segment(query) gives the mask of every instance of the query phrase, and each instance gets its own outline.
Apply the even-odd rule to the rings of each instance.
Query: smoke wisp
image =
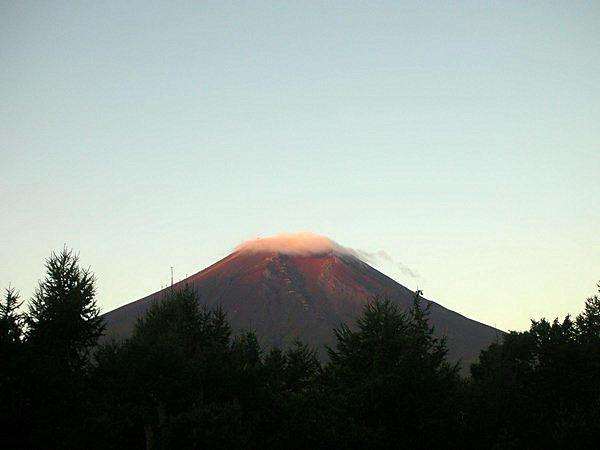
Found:
[[[359,255],[359,258],[367,262],[374,263],[378,261],[385,261],[390,263],[396,267],[401,273],[414,279],[421,279],[422,277],[417,273],[401,262],[394,259],[386,252],[382,250],[375,252],[367,252],[363,250],[358,249],[354,251]]]

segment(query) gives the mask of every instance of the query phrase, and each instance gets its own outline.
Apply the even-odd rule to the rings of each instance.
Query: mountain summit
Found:
[[[276,236],[246,241],[239,245],[235,250],[241,253],[278,253],[288,255],[303,255],[305,256],[329,253],[348,254],[355,254],[353,250],[343,247],[325,236],[318,235],[312,232],[304,231],[305,232],[287,233],[283,233]]]
[[[297,338],[318,349],[320,355],[325,356],[325,345],[334,343],[333,329],[344,322],[351,326],[365,304],[375,296],[386,296],[404,310],[411,308],[414,293],[361,260],[354,250],[346,248],[323,236],[304,232],[287,234],[245,242],[236,248],[233,253],[205,269],[167,288],[105,314],[108,335],[119,338],[129,336],[138,316],[144,313],[153,301],[159,300],[170,290],[189,285],[199,294],[201,301],[210,306],[221,305],[226,312],[234,331],[252,329],[264,343],[284,347],[288,346]],[[480,352],[503,333],[491,327],[469,319],[434,302],[423,299],[431,305],[430,323],[434,325],[436,335],[446,335],[450,361],[462,360],[464,368],[477,359]]]

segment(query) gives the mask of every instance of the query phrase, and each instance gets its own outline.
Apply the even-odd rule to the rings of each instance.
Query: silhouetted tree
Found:
[[[27,342],[55,366],[63,370],[80,371],[89,361],[89,355],[92,348],[103,333],[105,325],[95,301],[95,277],[89,269],[79,268],[79,256],[72,251],[65,248],[58,254],[53,253],[46,261],[46,278],[40,282],[29,305],[29,311],[25,318],[27,326]]]
[[[22,301],[19,300],[19,294],[14,287],[9,287],[5,289],[5,294],[0,306],[0,353],[1,360],[6,360],[8,356],[3,352],[10,352],[11,348],[21,343],[21,340],[23,332],[22,328],[23,316],[19,311]]]
[[[18,310],[22,303],[19,299],[19,294],[12,286],[6,289],[4,297],[0,302],[0,435],[6,445],[17,447],[19,439],[24,430],[24,418],[25,414],[23,398],[24,386],[22,327],[23,316]]]
[[[272,442],[272,448],[317,448],[324,445],[327,439],[329,407],[321,389],[322,385],[322,367],[316,356],[315,351],[299,340],[295,340],[292,346],[283,352],[273,349],[264,362],[266,367],[272,360],[279,361],[278,368],[270,372],[279,380],[279,384],[270,390],[274,398],[275,408],[279,417],[276,440]]]
[[[29,309],[25,317],[26,328],[25,339],[27,358],[26,368],[29,400],[28,422],[32,425],[28,434],[32,447],[77,447],[85,445],[86,435],[84,431],[91,407],[87,390],[88,386],[87,378],[91,351],[104,331],[104,322],[95,301],[95,278],[90,270],[80,268],[78,255],[65,248],[58,254],[53,253],[46,261],[46,278],[40,282],[29,304]]]
[[[600,321],[600,312],[598,296],[587,299],[585,311],[573,321],[567,315],[563,321],[532,320],[530,330],[523,332],[512,332],[505,337],[502,343],[492,345],[481,353],[479,362],[471,367],[472,378],[470,388],[471,409],[468,426],[472,431],[473,447],[504,446],[511,443],[524,448],[594,448],[600,438],[600,351],[600,337],[597,326]]]
[[[237,380],[231,361],[231,330],[222,309],[200,309],[197,294],[187,285],[184,289],[170,291],[166,297],[152,305],[143,317],[139,318],[131,338],[123,343],[107,343],[100,348],[96,357],[97,361],[96,379],[101,391],[106,392],[98,434],[105,440],[105,446],[119,448],[125,443],[130,447],[163,448],[193,448],[222,443],[224,447],[241,444],[244,434],[241,428],[241,408],[232,395],[233,387]],[[113,424],[118,424],[120,436],[116,435],[114,440],[107,442]],[[114,409],[114,404],[122,406]]]
[[[283,367],[284,381],[284,388],[292,392],[301,392],[309,388],[311,384],[320,373],[321,366],[316,356],[315,350],[310,348],[304,343],[297,339],[290,348],[285,351],[285,363]]]
[[[577,330],[578,340],[583,343],[600,343],[600,298],[598,295],[594,295],[586,300],[584,311],[575,319]],[[597,286],[600,293],[600,282]]]
[[[452,366],[445,362],[446,351],[445,342],[433,336],[433,328],[428,325],[428,308],[421,307],[420,292],[416,292],[412,309],[407,313],[401,312],[396,305],[387,299],[376,298],[365,306],[355,331],[344,325],[334,331],[337,340],[335,349],[330,349],[329,386],[336,395],[334,401],[339,407],[337,428],[341,425],[351,433],[344,438],[349,440],[348,445],[387,448],[400,442],[409,447],[425,447],[438,446],[442,443],[450,445],[449,439],[455,431],[459,413],[455,401],[458,382],[457,366]],[[342,438],[343,431],[338,431],[338,438]]]

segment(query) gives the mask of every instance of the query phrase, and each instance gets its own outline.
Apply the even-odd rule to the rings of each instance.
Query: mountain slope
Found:
[[[406,288],[349,253],[332,250],[307,254],[287,254],[271,250],[249,251],[241,249],[205,269],[174,285],[173,290],[188,284],[200,294],[201,301],[210,306],[220,304],[227,313],[234,331],[253,329],[265,344],[285,347],[298,338],[318,349],[321,356],[325,356],[324,345],[334,343],[333,328],[344,322],[351,325],[360,313],[364,304],[376,295],[385,295],[405,310],[412,306],[413,292]],[[472,320],[445,308],[432,301],[430,322],[435,326],[436,334],[447,336],[450,361],[462,360],[465,368],[477,359],[480,350],[502,336],[502,332],[491,327]],[[108,336],[126,337],[131,331],[137,317],[143,313],[152,302],[163,297],[170,287],[105,314]]]

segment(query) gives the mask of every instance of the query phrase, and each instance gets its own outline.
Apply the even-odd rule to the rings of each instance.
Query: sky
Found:
[[[411,289],[424,289],[424,296],[471,318],[507,330],[526,330],[530,319],[579,313],[600,279],[600,3],[596,1],[528,2],[362,2],[354,1],[220,2],[72,2],[2,1],[0,9],[0,287],[15,286],[27,300],[44,274],[44,259],[65,245],[79,252],[82,265],[97,274],[98,304],[104,312],[152,293],[169,282],[171,265],[177,280],[197,272],[226,255],[244,240],[303,230],[327,236],[340,244],[375,256],[372,265]]]

